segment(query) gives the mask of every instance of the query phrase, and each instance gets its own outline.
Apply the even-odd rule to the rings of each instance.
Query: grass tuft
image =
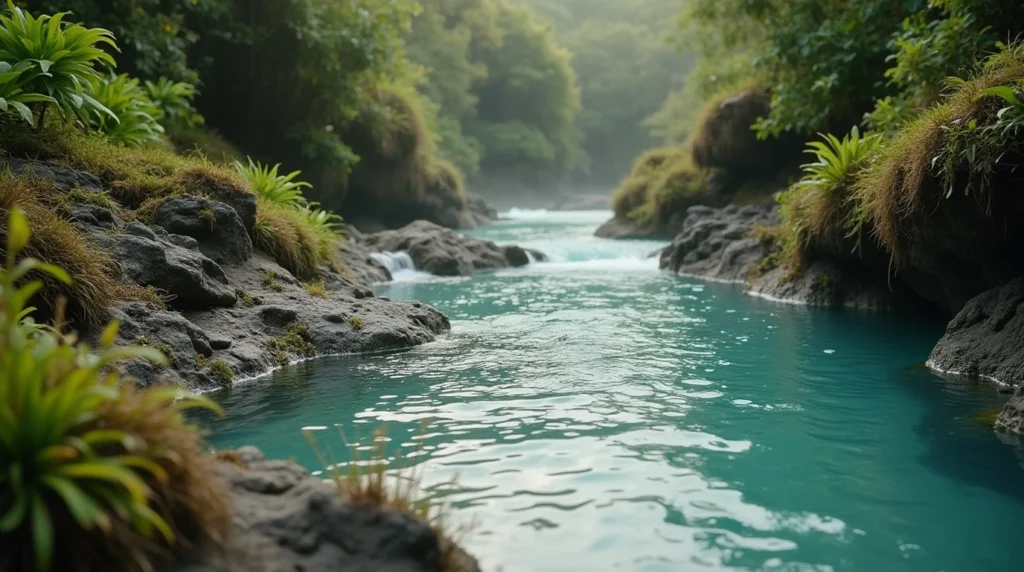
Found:
[[[357,316],[352,316],[348,317],[347,322],[356,330],[361,330],[365,328],[365,323],[363,319]]]
[[[327,290],[323,281],[318,281],[314,282],[311,282],[304,284],[304,288],[309,295],[320,298],[325,299],[329,298]]]
[[[288,365],[292,360],[293,356],[304,357],[316,357],[317,350],[311,339],[307,325],[295,322],[286,327],[286,332],[283,336],[272,338],[267,342],[268,349],[276,362],[281,365]]]

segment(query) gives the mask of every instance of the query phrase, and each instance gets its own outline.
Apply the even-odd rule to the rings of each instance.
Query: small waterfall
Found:
[[[416,267],[414,261],[408,253],[403,250],[398,252],[386,252],[372,253],[371,256],[379,263],[389,270],[392,275],[405,271],[416,271]]]

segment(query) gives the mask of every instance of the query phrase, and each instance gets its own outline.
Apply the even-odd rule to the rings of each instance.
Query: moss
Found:
[[[254,296],[243,289],[239,288],[236,288],[236,298],[241,302],[243,306],[248,307],[252,307],[258,304],[258,300]]]
[[[304,284],[304,288],[309,295],[325,299],[328,299],[328,294],[325,285],[323,281],[317,281]]]
[[[749,85],[741,89],[724,89],[707,101],[688,140],[694,165],[703,169],[719,168],[726,169],[749,165],[752,157],[762,155],[757,148],[768,144],[758,142],[755,133],[751,127],[758,118],[768,114],[771,96],[766,91],[755,85]]]
[[[995,136],[987,127],[996,123],[998,111],[1006,105],[1000,98],[981,95],[983,90],[999,86],[1020,86],[1024,80],[1024,44],[1017,44],[987,62],[973,78],[959,86],[944,102],[931,108],[905,127],[883,150],[881,159],[868,169],[857,185],[858,222],[870,228],[891,254],[897,267],[906,265],[914,259],[936,263],[937,252],[944,248],[965,257],[981,247],[970,225],[1002,213],[992,209],[992,192],[996,177],[1013,169],[1020,161],[1023,150],[1019,136],[1006,138]],[[937,223],[955,211],[942,229]]]
[[[219,383],[223,386],[229,386],[234,379],[236,374],[230,364],[225,360],[220,358],[212,359],[200,354],[196,354],[196,360],[197,368],[208,373]]]
[[[215,359],[210,362],[207,368],[212,377],[222,385],[230,385],[235,376],[235,372],[228,362],[222,359]]]
[[[66,297],[68,316],[73,322],[85,327],[96,326],[106,321],[107,309],[117,300],[138,299],[145,294],[139,289],[125,289],[115,279],[117,272],[113,261],[90,243],[87,237],[68,220],[58,215],[43,199],[53,199],[55,191],[44,182],[27,179],[15,179],[0,173],[0,245],[6,244],[7,222],[9,209],[16,204],[24,211],[32,230],[31,239],[23,254],[64,268],[72,278],[72,284],[65,285],[49,277],[43,278],[44,288],[36,297],[36,303],[45,314],[52,316],[61,297]]]
[[[178,153],[187,155],[194,154],[219,164],[228,164],[244,158],[244,154],[233,145],[213,130],[203,127],[186,127],[172,124],[167,126],[167,136]]]
[[[154,348],[162,353],[172,362],[174,361],[174,352],[172,347],[165,343],[158,342],[147,336],[143,336],[135,339],[132,344],[138,346]]]
[[[352,315],[347,319],[348,323],[356,330],[360,330],[364,329],[365,325],[364,321],[360,317]]]
[[[210,229],[212,230],[215,228],[217,219],[216,215],[211,208],[205,208],[199,213],[199,217],[208,224]]]
[[[284,291],[283,285],[278,280],[278,276],[275,270],[270,269],[265,272],[262,283],[263,287],[278,292]]]
[[[668,147],[649,150],[636,159],[631,173],[620,185],[612,197],[612,207],[618,217],[628,217],[631,213],[645,205],[648,201],[648,192],[658,175],[668,165],[676,164],[685,161],[686,151],[680,147]]]
[[[291,361],[293,356],[312,357],[317,354],[316,346],[312,343],[307,324],[297,323],[290,324],[287,328],[284,335],[268,340],[267,347],[276,362],[281,365],[288,365]]]

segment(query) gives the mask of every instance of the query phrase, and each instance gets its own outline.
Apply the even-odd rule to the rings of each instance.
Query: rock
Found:
[[[600,238],[617,239],[641,239],[670,240],[680,231],[680,224],[671,224],[658,227],[648,226],[642,226],[627,218],[621,217],[615,217],[600,226],[595,232],[595,236]]]
[[[223,267],[231,286],[241,292],[240,302],[233,307],[184,312],[184,317],[205,332],[215,359],[226,361],[236,376],[254,377],[280,365],[279,357],[293,359],[311,357],[306,353],[284,355],[271,351],[272,340],[285,338],[294,326],[302,326],[303,353],[309,348],[318,355],[368,353],[406,348],[432,341],[451,328],[445,315],[428,306],[406,302],[392,302],[367,295],[367,289],[329,271],[325,280],[329,298],[310,297],[302,285],[262,252],[257,252],[246,264]],[[184,384],[193,389],[209,389],[221,384],[205,376],[183,371]],[[268,272],[279,276],[271,286],[264,282]],[[350,320],[353,316],[360,319],[361,328],[354,327]]]
[[[758,226],[778,225],[779,215],[776,205],[733,206],[718,209],[704,206],[689,207],[681,233],[661,253],[660,266],[676,273],[721,281],[746,284],[748,294],[786,302],[818,306],[841,306],[864,309],[891,309],[915,305],[902,287],[891,290],[883,275],[866,272],[848,262],[820,260],[809,262],[799,275],[791,276],[785,268],[775,268],[765,273],[761,272],[762,261],[770,252],[770,248],[752,235]]]
[[[417,269],[441,276],[455,276],[466,275],[479,271],[526,265],[530,262],[529,257],[524,250],[518,247],[502,247],[491,242],[463,236],[451,230],[421,219],[401,229],[366,235],[364,240],[368,248],[380,252],[407,252],[414,262]]]
[[[173,307],[181,309],[198,309],[219,306],[232,306],[236,298],[234,290],[228,286],[228,279],[221,267],[198,251],[189,250],[160,237],[150,228],[137,222],[132,222],[119,234],[111,234],[104,232],[93,232],[92,237],[96,244],[112,256],[131,280],[142,286],[151,286],[172,296],[170,303]]]
[[[224,545],[193,556],[190,562],[164,568],[165,572],[236,572],[258,570],[271,572],[314,571],[323,572],[361,570],[405,572],[441,569],[444,548],[438,535],[430,526],[411,515],[393,510],[350,503],[332,486],[312,476],[298,465],[283,461],[266,461],[258,450],[248,447],[232,455],[238,462],[221,461],[214,464],[214,474],[225,483],[234,511],[234,524]],[[469,572],[480,570],[474,558],[457,548],[452,558],[457,560],[460,569]]]
[[[371,256],[372,252],[365,243],[364,235],[352,226],[347,226],[346,231],[346,238],[340,248],[341,258],[349,272],[348,276],[357,284],[367,286],[390,281],[392,277],[390,271]]]
[[[235,264],[247,261],[253,252],[253,246],[248,232],[241,218],[233,207],[201,197],[189,196],[181,196],[166,201],[157,208],[155,215],[156,223],[171,233],[191,237],[197,240],[200,250],[219,264]]]
[[[607,195],[596,194],[568,193],[561,196],[548,208],[552,210],[567,211],[608,210],[610,205],[611,197]]]
[[[56,166],[41,162],[11,158],[0,158],[0,170],[10,169],[12,175],[20,177],[28,177],[52,181],[59,190],[66,192],[77,188],[98,193],[102,192],[101,181],[95,176],[87,172]]]
[[[118,220],[109,209],[97,205],[80,203],[70,205],[68,209],[70,219],[75,222],[86,225],[106,229],[110,229],[118,224]]]
[[[135,360],[125,363],[125,372],[146,385],[162,381],[167,381],[184,384],[190,379],[196,380],[200,375],[197,366],[197,355],[212,356],[211,345],[204,331],[177,312],[161,311],[141,302],[129,302],[120,304],[110,309],[111,318],[120,322],[119,334],[123,344],[156,347],[165,353],[171,362],[171,367],[166,369],[160,368],[146,361]],[[197,382],[188,384],[197,388],[204,384]]]
[[[756,226],[770,226],[778,223],[778,209],[772,205],[762,206],[731,206],[720,209],[703,206],[690,207],[687,211],[682,230],[662,252],[660,260],[660,267],[677,273],[731,282],[745,282],[768,253],[768,248],[751,236]]]
[[[947,373],[988,378],[1012,385],[1024,384],[1024,296],[1024,277],[1013,280],[1003,287],[990,290],[972,298],[948,325],[945,334],[932,351],[928,363],[930,367]]]
[[[498,218],[498,214],[496,210],[490,206],[482,196],[472,193],[467,193],[466,200],[466,205],[459,228],[468,229],[477,228],[489,224]]]
[[[240,181],[214,173],[207,169],[197,168],[183,170],[179,175],[185,187],[195,192],[211,198],[212,200],[226,204],[235,210],[248,233],[252,232],[255,225],[257,210],[256,196],[242,185]]]

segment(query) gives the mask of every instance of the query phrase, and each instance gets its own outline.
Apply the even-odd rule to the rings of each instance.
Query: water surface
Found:
[[[661,243],[604,241],[590,235],[607,214],[515,212],[515,219],[474,232],[481,237],[537,248],[551,255],[552,262],[468,278],[440,279],[405,271],[399,282],[377,288],[379,295],[431,303],[452,318],[453,332],[436,343],[401,353],[355,358],[335,358],[294,366],[219,396],[230,416],[213,424],[215,446],[257,445],[268,453],[319,468],[300,430],[307,426],[331,427],[317,438],[343,462],[349,458],[333,428],[339,424],[349,441],[369,445],[375,428],[387,424],[391,449],[419,468],[432,493],[451,503],[454,521],[477,524],[464,543],[488,570],[837,570],[1006,571],[1022,569],[1017,542],[1024,527],[1024,492],[1020,445],[1002,441],[978,418],[1003,402],[990,385],[940,379],[920,366],[943,331],[941,322],[878,314],[815,310],[745,297],[739,287],[662,274],[648,257]]]

